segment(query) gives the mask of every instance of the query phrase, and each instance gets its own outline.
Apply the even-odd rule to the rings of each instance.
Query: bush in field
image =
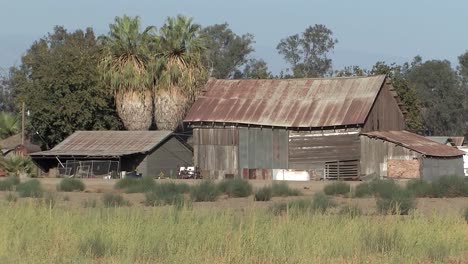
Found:
[[[128,206],[129,204],[129,202],[123,198],[123,196],[119,194],[107,193],[106,192],[103,196],[102,200],[105,207],[115,207]]]
[[[138,178],[127,177],[118,181],[114,186],[115,189],[124,189],[126,193],[143,193],[151,190],[156,184],[156,183],[152,177],[144,176],[146,177]]]
[[[93,236],[92,236],[85,240],[80,243],[79,248],[82,254],[86,256],[89,255],[93,257],[97,258],[105,256],[106,252],[108,251],[111,244],[109,241],[104,241],[104,240],[100,234],[94,232]]]
[[[325,213],[329,208],[337,206],[336,205],[336,204],[331,198],[327,196],[323,193],[317,193],[313,196],[311,208],[314,212],[323,213]]]
[[[15,193],[11,192],[9,192],[5,197],[6,201],[12,203],[16,202],[18,198]]]
[[[348,183],[340,181],[338,181],[326,185],[324,188],[324,193],[328,195],[344,195],[349,193],[351,189],[350,190],[350,186]]]
[[[272,196],[272,189],[270,186],[266,186],[259,189],[255,192],[254,199],[256,201],[270,201]]]
[[[166,191],[183,194],[184,193],[189,193],[190,191],[190,187],[188,184],[184,183],[166,182],[161,182],[163,183],[159,183],[155,184],[151,191],[158,190],[162,191]]]
[[[93,208],[97,207],[97,200],[95,199],[87,199],[82,202],[82,206],[85,208]]]
[[[367,182],[363,182],[356,186],[354,192],[354,196],[359,198],[371,196],[372,194],[371,187],[369,183]]]
[[[455,176],[445,176],[441,177],[432,183],[432,196],[437,197],[468,197],[468,182],[462,177],[453,175]]]
[[[85,185],[81,180],[72,178],[63,178],[57,186],[57,190],[60,191],[67,192],[80,191],[84,191],[85,189]]]
[[[246,180],[240,178],[237,178],[233,179],[226,179],[220,182],[218,185],[219,191],[226,194],[230,197],[248,197],[252,192],[252,185]]]
[[[39,181],[35,179],[34,179],[19,184],[16,189],[19,194],[20,197],[32,197],[39,198],[43,196],[43,190],[41,185]]]
[[[464,216],[464,218],[468,224],[468,207],[466,207],[463,214]]]
[[[341,207],[338,213],[340,215],[348,216],[352,218],[354,218],[362,215],[362,210],[358,207],[357,206],[345,205],[346,206]]]
[[[200,183],[191,187],[190,196],[192,200],[197,202],[202,201],[214,201],[219,197],[220,193],[217,187],[213,182],[204,180]]]
[[[309,199],[298,199],[292,201],[286,202],[282,202],[273,204],[269,209],[272,213],[276,215],[280,215],[286,213],[286,212],[297,213],[304,213],[312,210],[312,201]]]
[[[19,184],[20,184],[20,180],[19,177],[13,176],[11,176],[4,179],[5,180],[0,180],[0,191],[13,191],[15,187]]]
[[[46,192],[43,199],[44,203],[45,206],[51,208],[55,207],[55,206],[57,202],[57,195],[54,193],[50,192]]]
[[[377,199],[377,208],[380,213],[387,214],[397,214],[406,215],[411,209],[415,208],[415,200],[413,195],[410,191],[401,188],[397,188],[388,196],[382,196]]]
[[[370,228],[362,229],[361,234],[361,246],[363,247],[363,251],[367,253],[372,253],[385,254],[390,252],[394,252],[401,248],[402,237],[398,230],[394,228],[385,228],[380,226],[375,230]]]
[[[400,187],[393,180],[389,179],[374,179],[369,182],[369,186],[372,194],[377,197],[389,197],[396,191],[400,189]]]
[[[406,189],[412,193],[417,197],[429,197],[433,195],[433,192],[431,183],[421,179],[415,179],[417,180],[412,180],[407,183],[406,188]]]
[[[301,194],[299,190],[290,188],[288,184],[284,182],[273,182],[272,187],[271,185],[272,192],[272,196],[297,196]]]

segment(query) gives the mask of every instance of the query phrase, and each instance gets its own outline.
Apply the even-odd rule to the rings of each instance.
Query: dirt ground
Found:
[[[91,179],[83,179],[87,189],[83,192],[56,192],[56,186],[61,179],[55,178],[44,178],[39,179],[44,187],[47,191],[54,192],[57,196],[57,206],[64,207],[79,208],[83,206],[84,201],[95,199],[99,204],[103,194],[109,192],[116,193],[120,193],[130,202],[132,206],[145,207],[144,202],[144,194],[127,194],[113,188],[117,180]],[[218,209],[227,208],[235,210],[247,210],[253,208],[264,208],[270,206],[275,202],[286,201],[296,199],[305,199],[309,198],[314,194],[323,190],[324,186],[330,182],[316,181],[311,181],[307,182],[288,182],[289,186],[300,190],[303,195],[296,197],[273,197],[271,202],[255,202],[252,196],[245,198],[229,198],[226,196],[221,196],[216,202],[198,202],[193,204],[194,208],[205,209]],[[417,198],[417,207],[418,211],[426,215],[439,214],[454,214],[459,215],[468,205],[468,198]],[[354,198],[334,197],[333,199],[339,204],[357,205],[365,213],[375,213],[375,198]],[[271,184],[271,181],[253,180],[251,183],[255,189]],[[187,183],[190,185],[197,183],[197,180],[175,180],[173,181]],[[5,197],[8,192],[0,192],[0,201],[5,201]],[[20,198],[18,202],[27,202],[28,198]],[[353,186],[361,182],[348,182]],[[162,182],[172,180],[156,180]],[[146,208],[151,211],[151,206]]]

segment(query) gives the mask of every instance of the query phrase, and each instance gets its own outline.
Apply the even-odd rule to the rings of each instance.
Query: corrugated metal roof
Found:
[[[2,151],[7,152],[13,150],[22,143],[21,136],[21,134],[16,134],[0,141],[0,147]],[[41,150],[40,146],[32,143],[27,139],[25,139],[25,144],[24,144],[28,153],[32,153],[36,152],[41,151]]]
[[[453,147],[445,145],[429,139],[423,136],[418,135],[407,131],[373,131],[362,134],[372,138],[377,138],[388,141],[407,148],[427,156],[440,157],[453,157],[460,156],[464,154],[463,152]]]
[[[283,79],[261,80],[209,80],[205,88],[206,93],[198,98],[189,111],[184,122],[216,122],[287,127],[321,127],[363,124],[385,80],[385,75],[367,77],[354,77],[310,79]]]
[[[31,156],[84,156],[120,156],[141,153],[146,153],[150,151],[160,144],[164,140],[171,135],[172,131],[77,131],[68,137],[62,142],[55,146],[52,150],[40,152],[32,154]]]

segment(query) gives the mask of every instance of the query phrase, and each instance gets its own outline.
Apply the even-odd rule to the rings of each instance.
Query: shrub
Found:
[[[432,196],[432,187],[430,183],[424,180],[420,179],[415,179],[417,180],[412,180],[407,183],[406,188],[406,189],[412,193],[417,197],[427,197]]]
[[[97,200],[95,199],[87,199],[82,202],[82,206],[85,208],[93,208],[97,207]]]
[[[297,213],[304,213],[308,211],[311,211],[312,207],[312,201],[309,199],[299,199],[287,202],[276,203],[272,205],[269,209],[273,214],[278,215],[282,214],[286,212]]]
[[[68,195],[64,195],[63,197],[63,201],[70,201],[70,197]]]
[[[150,177],[144,176],[146,177],[138,178],[134,178],[127,182],[125,183],[130,185],[124,187],[126,193],[143,193],[147,192],[151,190],[155,187],[156,183],[152,177]],[[125,180],[126,178],[122,179]]]
[[[13,176],[12,176],[5,178],[6,179],[0,181],[0,191],[13,191],[18,184],[20,184],[20,180],[19,177]]]
[[[191,189],[190,194],[192,200],[197,202],[200,201],[214,201],[219,197],[220,193],[217,187],[213,182],[205,180],[198,184],[193,186]]]
[[[355,206],[346,205],[342,207],[341,207],[338,213],[339,215],[343,215],[348,216],[352,218],[354,218],[362,215],[362,211],[359,207]]]
[[[290,188],[288,184],[284,182],[273,182],[272,187],[271,185],[272,192],[272,196],[296,196],[300,195],[300,191],[299,190]]]
[[[189,193],[190,191],[190,187],[188,184],[184,183],[166,182],[162,182],[164,183],[159,183],[154,185],[153,189],[151,191],[157,190],[158,191],[171,192],[183,194],[181,193]]]
[[[131,186],[138,185],[140,179],[138,178],[129,177],[125,177],[117,181],[117,182],[114,186],[115,189],[125,189]]]
[[[396,228],[386,228],[380,226],[375,230],[368,228],[362,230],[361,237],[361,244],[365,252],[374,253],[384,254],[390,252],[398,250],[401,246],[401,242],[402,240],[401,235]]]
[[[254,199],[256,201],[270,201],[272,196],[272,188],[268,186],[266,186],[259,189],[255,192]]]
[[[80,250],[83,255],[89,255],[96,258],[104,256],[110,244],[109,241],[105,241],[99,233],[94,233],[93,236],[88,238],[80,243],[79,246]]]
[[[220,182],[218,185],[219,191],[226,194],[230,197],[248,197],[252,192],[252,185],[246,180],[238,178],[234,178],[236,179],[226,179]]]
[[[128,206],[129,204],[130,203],[121,196],[123,195],[110,193],[105,193],[103,196],[102,200],[105,207],[115,207]]]
[[[411,209],[415,208],[415,200],[413,195],[410,191],[400,188],[393,191],[393,193],[389,196],[377,198],[377,208],[380,213],[387,214],[397,214],[406,215]]]
[[[34,172],[34,164],[32,161],[31,157],[27,156],[19,155],[13,155],[3,160],[2,161],[1,166],[3,171],[9,176],[13,176],[17,177],[22,176],[27,176],[32,177],[36,176]]]
[[[338,181],[326,185],[324,188],[324,193],[328,195],[344,195],[349,193],[350,191],[350,186],[348,183],[340,181]]]
[[[41,185],[39,181],[35,179],[21,183],[17,186],[17,190],[19,194],[20,197],[32,197],[39,198],[43,196],[43,190]]]
[[[85,189],[85,185],[81,180],[72,178],[63,178],[57,186],[57,190],[60,191],[67,192],[80,191],[84,191]]]
[[[46,192],[43,199],[45,206],[51,208],[55,207],[57,200],[57,195],[54,193],[50,192]]]
[[[12,203],[13,201],[13,203],[17,201],[18,197],[14,194],[16,193],[10,192],[5,196],[6,201]]]
[[[329,197],[327,196],[323,193],[317,193],[313,196],[311,208],[314,212],[323,213],[324,213],[331,207],[332,207],[336,206],[335,202]]]
[[[355,187],[354,196],[359,198],[371,196],[372,194],[371,188],[369,183],[368,182],[365,182],[361,183]]]
[[[435,197],[464,197],[468,196],[468,184],[463,177],[457,176],[443,176],[438,179],[432,183],[432,195]]]
[[[468,224],[468,207],[466,207],[463,214],[464,214],[464,218]]]
[[[387,197],[391,197],[393,193],[399,189],[401,188],[392,180],[390,179],[374,179],[369,182],[369,186],[372,194],[377,197],[383,197],[383,198]]]

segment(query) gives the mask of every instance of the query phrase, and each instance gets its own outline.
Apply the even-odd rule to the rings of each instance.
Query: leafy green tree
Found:
[[[6,112],[0,112],[0,139],[4,139],[14,135],[18,133],[20,128],[19,126],[18,117],[10,113]]]
[[[239,72],[241,67],[247,63],[249,54],[254,51],[252,45],[254,42],[254,37],[250,34],[245,34],[241,36],[237,35],[230,29],[228,23],[217,24],[203,28],[200,32],[200,36],[203,40],[206,48],[203,57],[202,56],[204,67],[210,71],[210,76],[215,78],[222,79],[232,78],[235,74]]]
[[[463,116],[465,128],[465,137],[468,137],[468,52],[466,52],[458,57],[459,61],[458,71],[462,81],[462,87],[461,85],[462,93],[465,95],[463,99],[464,105],[464,109]]]
[[[193,19],[180,15],[176,17],[169,17],[159,32],[158,51],[155,68],[155,72],[157,77],[157,85],[154,100],[155,111],[154,113],[157,129],[174,130],[179,126],[188,109],[194,101],[202,85],[206,84],[207,76],[207,70],[203,67],[201,57],[204,50],[203,41],[199,34],[201,27],[200,25],[193,23]]]
[[[463,118],[463,102],[462,98],[464,98],[463,90],[456,72],[452,68],[449,61],[431,60],[423,62],[418,58],[413,62],[408,74],[408,79],[411,85],[414,85],[417,95],[421,102],[421,109],[423,120],[423,128],[426,134],[433,135],[461,135],[466,132],[466,128]]]
[[[422,127],[422,121],[420,101],[416,93],[414,85],[410,84],[407,78],[408,71],[411,69],[408,63],[402,65],[398,65],[394,64],[389,65],[384,62],[377,62],[370,71],[370,75],[374,75],[385,74],[391,78],[392,84],[403,103],[405,108],[407,112],[406,121],[406,127],[411,130],[420,130]]]
[[[354,65],[352,66],[345,66],[344,69],[337,71],[335,71],[335,76],[340,77],[363,76],[365,76],[369,75],[369,72],[366,70],[359,67],[361,66]]]
[[[12,112],[15,111],[14,96],[14,92],[11,88],[11,83],[8,74],[2,74],[0,70],[0,111]]]
[[[106,83],[111,89],[115,97],[117,113],[128,130],[146,130],[150,128],[153,118],[153,102],[154,74],[150,67],[152,56],[152,47],[155,43],[155,27],[147,27],[142,33],[140,30],[141,25],[139,17],[134,17],[124,16],[122,17],[116,17],[114,23],[109,25],[110,29],[108,36],[104,36],[100,38],[104,45],[104,54],[99,66],[100,71]]]
[[[271,73],[268,69],[267,63],[264,60],[260,59],[250,59],[246,64],[243,70],[241,72],[240,70],[236,71],[235,75],[234,76],[235,79],[266,79],[273,78],[272,74]]]
[[[121,123],[115,113],[112,98],[100,79],[97,66],[100,58],[100,48],[97,43],[93,30],[89,27],[85,31],[79,30],[69,33],[62,27],[55,27],[53,32],[35,42],[22,58],[22,64],[17,68],[12,68],[11,75],[12,86],[18,94],[17,100],[25,103],[30,114],[28,118],[28,131],[37,137],[37,141],[47,148],[52,147],[76,130],[118,129]]]
[[[328,58],[328,54],[333,51],[335,44],[339,42],[333,38],[333,32],[325,26],[317,23],[316,25],[308,27],[303,33],[290,36],[281,40],[277,47],[278,51],[291,66],[292,73],[295,78],[312,77],[323,77],[331,73],[332,69],[332,60]]]

